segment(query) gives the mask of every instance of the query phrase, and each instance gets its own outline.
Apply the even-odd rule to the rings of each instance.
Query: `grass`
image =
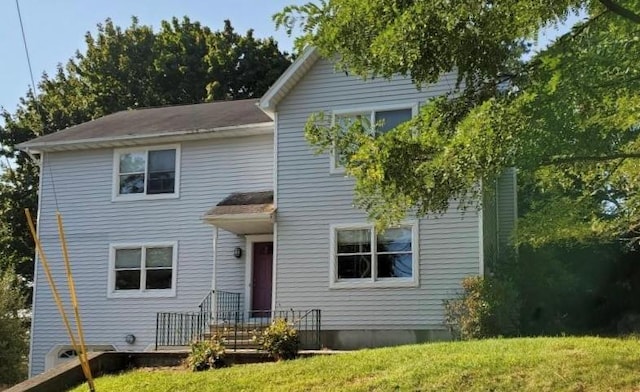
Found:
[[[140,392],[155,391],[414,391],[640,391],[640,339],[581,338],[539,338],[501,339],[466,342],[438,343],[366,350],[331,356],[317,357],[286,362],[239,366],[194,374],[186,370],[165,370],[151,371],[142,369],[96,379],[97,391]],[[80,386],[73,391],[87,391],[87,386]]]

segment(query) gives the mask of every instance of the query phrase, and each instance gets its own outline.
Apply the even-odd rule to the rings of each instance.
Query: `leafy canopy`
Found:
[[[640,99],[640,71],[637,60],[640,54],[640,0],[544,1],[515,0],[493,1],[322,0],[319,4],[287,7],[273,18],[290,33],[302,28],[297,46],[315,45],[324,56],[337,59],[337,67],[365,78],[407,75],[420,87],[436,82],[444,73],[457,72],[458,82],[448,95],[425,103],[417,117],[383,136],[373,137],[357,124],[346,129],[333,128],[322,113],[310,117],[306,128],[307,138],[320,153],[336,145],[347,157],[346,172],[355,178],[356,203],[367,210],[371,218],[384,227],[398,221],[413,207],[420,215],[444,211],[454,199],[464,207],[478,202],[479,182],[491,183],[507,167],[516,166],[521,173],[523,218],[518,239],[535,246],[559,240],[584,241],[591,239],[636,238],[640,233],[640,154],[638,134]],[[523,55],[542,28],[563,23],[571,13],[585,13],[587,17],[543,51],[528,57]]]

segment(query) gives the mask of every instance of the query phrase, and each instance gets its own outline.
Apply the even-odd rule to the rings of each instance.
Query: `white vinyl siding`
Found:
[[[479,218],[475,210],[460,211],[455,202],[444,214],[419,220],[419,265],[416,270],[419,280],[417,287],[363,288],[355,290],[333,290],[327,283],[331,276],[329,259],[331,225],[367,221],[366,213],[353,207],[353,180],[342,176],[331,175],[328,154],[314,155],[304,136],[304,126],[310,114],[315,112],[344,113],[360,108],[379,108],[396,104],[421,103],[450,91],[455,84],[456,74],[445,75],[440,82],[418,91],[408,78],[397,77],[390,81],[379,78],[366,81],[334,71],[333,64],[320,59],[278,107],[278,124],[277,201],[278,209],[276,298],[274,302],[277,309],[322,309],[322,329],[444,329],[443,322],[442,301],[456,295],[463,277],[479,274],[480,248]]]
[[[40,234],[56,280],[61,287],[66,287],[64,270],[59,251],[52,181],[55,181],[58,204],[64,219],[71,261],[88,344],[113,344],[117,349],[142,351],[154,344],[156,312],[196,312],[199,304],[212,287],[213,269],[213,227],[201,221],[206,211],[231,193],[239,191],[259,191],[272,189],[273,135],[203,140],[181,143],[180,198],[129,202],[112,202],[114,149],[100,149],[46,154],[41,189]],[[177,256],[176,293],[174,297],[160,298],[107,298],[109,266],[109,251],[111,244],[132,243],[161,243],[174,242],[178,244]],[[42,270],[38,265],[34,307],[32,376],[44,371],[44,358],[55,344],[69,344]],[[219,275],[218,288],[236,291],[243,289],[244,265],[233,256],[233,248],[244,245],[244,241],[236,235],[220,230],[216,266]],[[129,345],[123,340],[129,333],[136,336],[135,344]],[[69,298],[64,289],[63,298]]]

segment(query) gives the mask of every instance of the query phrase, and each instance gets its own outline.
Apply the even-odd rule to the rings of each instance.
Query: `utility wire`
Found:
[[[36,97],[37,91],[36,92],[37,87],[34,80],[32,66],[30,58],[28,46],[19,4],[19,0],[15,0],[21,32],[24,47],[31,81],[31,89],[33,96],[34,104],[42,122],[42,134],[44,134],[45,124],[44,125],[45,119],[41,106]],[[53,196],[57,212],[59,210],[58,201],[54,178],[51,166],[49,166],[49,171]],[[40,165],[44,165],[44,155],[41,155],[40,161]]]

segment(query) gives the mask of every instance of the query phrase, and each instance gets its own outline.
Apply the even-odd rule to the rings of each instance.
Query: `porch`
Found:
[[[273,319],[284,319],[297,330],[300,338],[300,350],[316,350],[321,348],[321,309],[297,310],[255,310],[245,311],[241,293],[237,293],[222,291],[212,291],[201,301],[198,312],[158,312],[156,318],[155,351],[188,346],[191,342],[210,338],[214,335],[222,337],[225,341],[225,349],[234,351],[259,350],[259,346],[253,341],[253,336],[260,333],[271,324]]]

